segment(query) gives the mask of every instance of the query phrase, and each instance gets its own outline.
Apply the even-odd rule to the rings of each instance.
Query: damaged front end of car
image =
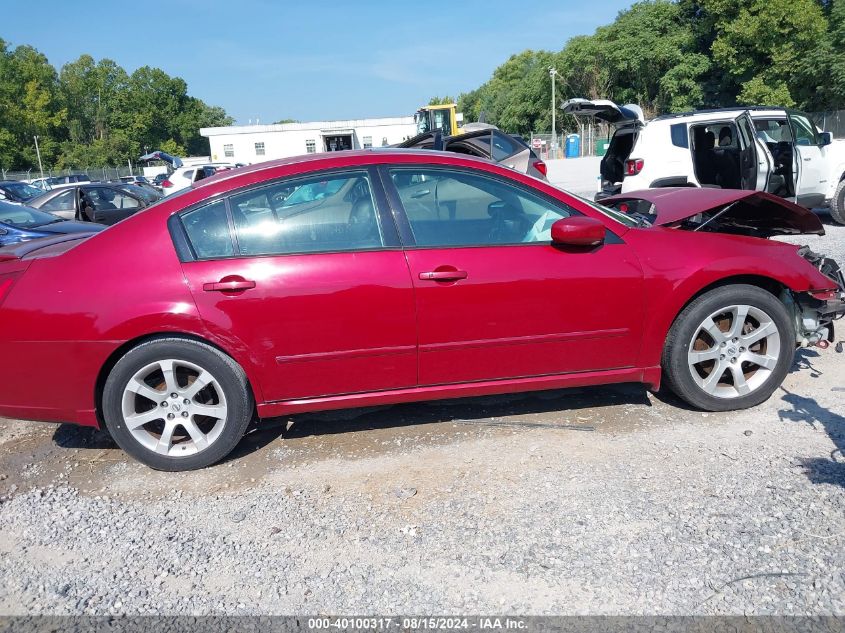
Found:
[[[837,262],[830,258],[814,252],[807,245],[798,249],[797,253],[826,277],[836,282],[837,288],[809,291],[801,293],[785,290],[781,294],[780,298],[791,312],[793,316],[797,344],[802,347],[817,346],[824,349],[834,342],[834,321],[845,316],[845,275]],[[838,343],[837,351],[842,351],[842,344]]]
[[[651,225],[684,231],[738,235],[765,239],[777,236],[824,235],[824,228],[818,217],[810,210],[767,192],[748,190],[733,190],[702,188],[662,188],[632,192],[607,198],[601,203],[616,210],[643,218]],[[845,315],[845,276],[839,264],[831,258],[813,251],[807,246],[802,246],[794,252],[832,283],[802,292],[785,289],[780,293],[780,299],[792,313],[797,346],[827,348],[834,340],[834,321]],[[837,346],[837,351],[842,351],[842,341]]]

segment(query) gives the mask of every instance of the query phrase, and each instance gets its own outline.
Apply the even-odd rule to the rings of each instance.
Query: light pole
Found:
[[[555,80],[557,72],[555,68],[550,67],[549,72],[551,80],[551,109],[552,131],[552,137],[551,148],[552,158],[557,158],[557,147],[556,124],[555,84]]]
[[[40,175],[43,180],[44,177],[42,163],[41,158],[40,151],[38,143],[38,137],[36,134],[34,137],[35,145],[39,167]]]

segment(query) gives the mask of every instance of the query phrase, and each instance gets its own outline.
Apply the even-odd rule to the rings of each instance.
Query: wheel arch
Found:
[[[641,366],[655,366],[659,364],[668,334],[678,317],[688,305],[704,294],[716,288],[733,285],[751,285],[765,290],[780,300],[779,294],[786,289],[790,289],[790,285],[774,276],[770,276],[758,273],[725,275],[717,278],[707,277],[703,279],[694,277],[689,280],[681,295],[681,299],[666,307],[665,311],[661,311],[663,318],[650,320],[651,325],[644,339],[653,343],[642,348]]]
[[[192,333],[167,331],[145,334],[128,340],[115,349],[108,357],[99,370],[94,387],[94,401],[96,418],[100,429],[105,428],[102,409],[103,394],[106,381],[111,371],[119,360],[132,349],[144,343],[162,339],[179,339],[201,343],[212,347],[233,359],[243,369],[246,376],[247,383],[256,404],[263,402],[258,382],[253,369],[250,363],[246,363],[236,354],[212,340]]]
[[[741,274],[739,275],[732,275],[713,281],[702,287],[688,298],[675,313],[672,319],[672,324],[676,320],[678,316],[689,304],[700,296],[716,288],[731,285],[748,285],[755,286],[769,292],[777,297],[783,290],[789,288],[786,284],[776,278],[758,274]]]

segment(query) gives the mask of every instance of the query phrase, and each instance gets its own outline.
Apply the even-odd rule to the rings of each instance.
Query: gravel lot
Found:
[[[652,395],[637,385],[571,390],[295,416],[251,433],[229,462],[197,473],[155,473],[127,459],[104,434],[88,429],[0,419],[0,613],[9,614],[505,613],[522,614],[845,614],[845,356],[830,350],[801,350],[782,390],[754,410],[722,414],[693,413],[667,394]],[[845,261],[845,227],[828,226],[829,236],[802,240]]]

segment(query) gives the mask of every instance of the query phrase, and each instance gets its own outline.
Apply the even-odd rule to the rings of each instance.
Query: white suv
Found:
[[[212,176],[222,165],[202,164],[200,165],[195,165],[179,167],[164,179],[160,185],[165,195],[169,195],[182,190],[203,179]]]
[[[607,152],[601,162],[601,189],[596,198],[642,189],[676,186],[712,187],[768,191],[809,208],[829,206],[834,221],[845,224],[845,140],[833,141],[830,133],[819,131],[806,114],[781,108],[761,107],[743,107],[664,115],[647,122],[637,105],[619,106],[608,100],[571,99],[563,104],[564,113],[576,115],[589,115],[613,125],[615,129]]]

